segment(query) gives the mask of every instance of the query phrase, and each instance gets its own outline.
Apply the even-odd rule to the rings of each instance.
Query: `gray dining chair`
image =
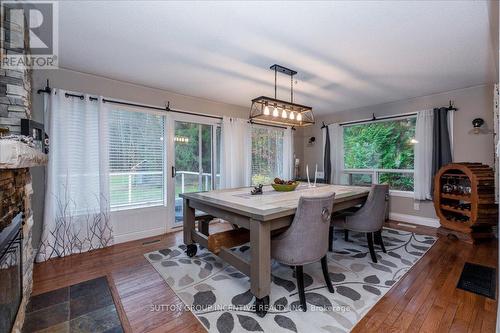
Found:
[[[389,185],[385,184],[373,184],[365,204],[361,208],[355,212],[348,212],[333,220],[330,227],[329,240],[329,249],[333,241],[333,227],[344,228],[344,233],[345,241],[348,241],[348,230],[353,231],[366,233],[368,245],[372,261],[377,264],[377,259],[374,248],[374,242],[379,245],[384,253],[386,252],[381,233],[384,222],[386,219],[386,209],[389,196]]]
[[[300,305],[303,311],[307,310],[304,287],[303,269],[303,265],[316,262],[321,261],[322,269],[326,285],[330,292],[335,293],[329,276],[327,260],[328,244],[328,232],[335,193],[324,196],[306,197],[301,197],[292,223],[286,231],[272,238],[271,243],[271,251],[272,257],[280,263],[294,267],[296,276],[300,302]]]

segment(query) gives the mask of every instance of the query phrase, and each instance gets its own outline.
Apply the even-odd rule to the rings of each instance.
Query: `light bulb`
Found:
[[[270,111],[268,106],[266,105],[264,109],[263,114],[267,116],[270,115]]]
[[[292,111],[291,110],[289,117],[290,120],[294,120],[295,118],[295,113]]]
[[[279,116],[279,112],[277,108],[278,107],[274,107],[273,113],[273,117],[278,117]]]
[[[302,117],[301,113],[298,113],[297,115],[297,119],[296,117],[297,121],[300,121],[298,122],[302,121]]]
[[[287,113],[285,109],[283,109],[282,113],[281,117],[282,115],[282,118],[286,119],[287,117]]]

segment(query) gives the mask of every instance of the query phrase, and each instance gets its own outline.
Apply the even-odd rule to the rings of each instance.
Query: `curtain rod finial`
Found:
[[[46,87],[42,89],[40,89],[36,92],[39,94],[44,93],[48,93],[49,95],[52,91],[51,87],[50,89],[49,79],[46,79]]]

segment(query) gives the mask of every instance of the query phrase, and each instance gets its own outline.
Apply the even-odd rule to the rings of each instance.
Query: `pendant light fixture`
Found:
[[[252,100],[249,119],[254,120],[258,120],[264,123],[273,123],[288,126],[295,126],[300,127],[314,124],[314,117],[312,111],[312,107],[302,105],[294,103],[293,98],[293,76],[297,74],[297,72],[280,65],[274,64],[269,68],[275,72],[275,78],[274,87],[275,93],[274,98],[263,96],[258,97]],[[286,101],[277,99],[277,76],[278,72],[289,75],[291,80],[290,101]]]

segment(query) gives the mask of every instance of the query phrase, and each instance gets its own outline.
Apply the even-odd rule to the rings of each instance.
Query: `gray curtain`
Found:
[[[324,169],[323,167],[324,173],[324,181],[327,185],[331,183],[331,172],[332,170],[330,152],[330,143],[329,130],[328,126],[325,126],[325,135],[326,135],[324,151]]]
[[[448,124],[448,108],[443,107],[441,108],[435,108],[434,110],[433,130],[433,147],[432,170],[432,175],[435,175],[442,166],[452,162],[452,157]],[[434,188],[434,182],[432,182],[432,191]]]

